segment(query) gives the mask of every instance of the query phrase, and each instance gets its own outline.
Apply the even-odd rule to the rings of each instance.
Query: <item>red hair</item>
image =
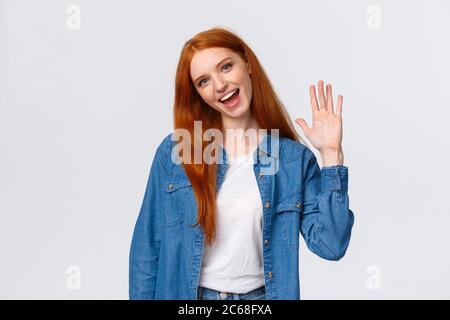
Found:
[[[209,48],[226,48],[240,55],[243,60],[247,62],[251,71],[252,97],[250,104],[250,111],[261,129],[279,129],[279,137],[286,137],[301,142],[303,141],[296,132],[287,112],[274,90],[267,76],[254,53],[246,43],[235,34],[223,28],[213,28],[199,33],[185,43],[182,49],[177,67],[175,83],[174,116],[174,129],[187,129],[194,141],[190,140],[191,153],[193,157],[195,139],[199,139],[197,143],[202,144],[202,154],[208,142],[203,141],[202,137],[194,136],[194,121],[202,121],[202,131],[209,129],[217,129],[223,132],[221,117],[220,113],[205,103],[196,90],[190,75],[190,63],[196,51]],[[215,239],[216,185],[217,163],[208,164],[203,161],[200,165],[191,161],[182,164],[193,188],[198,207],[197,223],[203,227],[206,241],[210,245]]]

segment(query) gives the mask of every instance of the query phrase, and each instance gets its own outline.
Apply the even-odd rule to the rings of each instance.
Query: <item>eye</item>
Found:
[[[226,63],[225,65],[224,63],[223,69],[230,69],[232,65],[231,63]],[[229,66],[229,68],[224,68],[227,66]]]
[[[233,64],[231,63],[226,63],[222,66],[222,70],[227,71],[230,69],[231,69],[231,68]],[[198,84],[201,88],[203,85],[203,81],[206,81],[206,79],[203,79],[199,81]]]

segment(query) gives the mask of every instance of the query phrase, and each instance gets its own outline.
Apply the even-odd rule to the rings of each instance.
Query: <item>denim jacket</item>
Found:
[[[348,184],[348,167],[341,165],[319,167],[315,155],[307,146],[288,138],[277,136],[278,145],[275,151],[273,147],[273,134],[267,134],[254,152],[254,172],[259,189],[263,206],[263,229],[262,234],[263,264],[267,300],[300,300],[299,267],[299,232],[304,239],[309,250],[324,259],[337,261],[343,257],[349,244],[355,214],[349,209]],[[193,226],[197,221],[197,205],[191,183],[182,166],[171,160],[172,149],[177,142],[171,140],[172,133],[167,135],[158,147],[152,163],[142,204],[132,237],[129,260],[129,299],[184,300],[196,300],[204,248],[204,234],[200,224]],[[217,168],[217,192],[223,182],[227,168],[226,161],[226,152],[221,148],[224,160]],[[271,166],[276,169],[271,171],[267,169]]]

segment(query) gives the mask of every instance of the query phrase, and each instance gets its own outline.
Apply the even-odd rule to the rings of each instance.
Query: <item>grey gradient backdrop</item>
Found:
[[[309,252],[302,239],[300,266],[302,299],[387,299],[450,298],[450,237],[448,124],[449,120],[450,6],[449,1],[260,1],[108,1],[104,0],[40,1],[0,0],[0,298],[55,299],[128,299],[128,256],[132,232],[140,206],[154,152],[161,139],[172,130],[172,111],[175,70],[182,44],[199,31],[216,26],[226,27],[242,36],[256,53],[292,118],[303,117],[311,124],[308,85],[322,79],[334,85],[334,94],[344,94],[344,164],[349,167],[350,207],[356,214],[351,243],[345,257],[339,263],[323,260]],[[69,5],[77,5],[81,11],[80,29],[71,30],[67,25]],[[380,9],[380,29],[370,28],[373,14],[371,4]],[[68,285],[74,279],[69,266],[79,267],[79,288]]]

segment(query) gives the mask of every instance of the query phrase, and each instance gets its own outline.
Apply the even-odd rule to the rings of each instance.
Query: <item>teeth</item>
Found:
[[[237,89],[233,91],[228,94],[221,99],[219,100],[223,102],[225,100],[232,96],[237,90]]]

